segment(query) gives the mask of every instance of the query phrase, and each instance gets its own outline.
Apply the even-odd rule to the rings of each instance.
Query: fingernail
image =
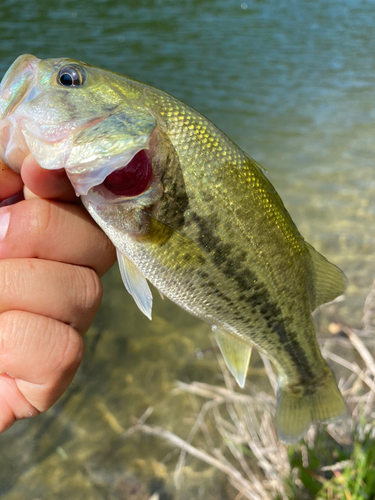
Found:
[[[8,229],[10,218],[10,211],[8,210],[4,210],[4,208],[0,208],[0,243],[5,237]]]

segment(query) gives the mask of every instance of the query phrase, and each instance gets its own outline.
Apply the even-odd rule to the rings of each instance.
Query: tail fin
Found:
[[[310,426],[315,422],[328,423],[343,418],[347,415],[345,404],[343,399],[338,389],[333,373],[331,371],[326,378],[322,380],[315,386],[310,386],[307,391],[302,391],[297,394],[288,390],[288,386],[279,385],[277,397],[276,422],[277,429],[280,440],[289,444],[294,443],[301,439]]]

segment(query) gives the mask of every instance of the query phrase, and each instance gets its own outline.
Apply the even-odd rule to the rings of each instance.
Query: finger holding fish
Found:
[[[0,194],[5,200],[30,187],[35,192],[30,199],[0,207],[0,293],[2,298],[0,309],[0,432],[5,431],[17,420],[34,416],[48,409],[67,389],[80,363],[84,350],[82,336],[88,329],[99,307],[102,291],[101,284],[97,273],[102,274],[113,264],[115,256],[113,247],[106,236],[94,223],[80,204],[69,183],[64,183],[64,174],[42,170],[34,159],[27,156],[20,170],[23,177],[0,165]],[[49,201],[45,199],[34,199],[35,195],[73,200],[76,204]],[[44,188],[38,189],[41,181]]]

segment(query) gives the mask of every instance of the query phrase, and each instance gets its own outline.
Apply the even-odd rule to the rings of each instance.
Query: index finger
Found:
[[[3,238],[0,243],[0,259],[35,258],[67,263],[91,268],[100,276],[107,272],[116,260],[115,250],[109,239],[93,220],[83,207],[71,203],[53,202],[42,199],[36,199],[20,202],[8,207],[0,208],[0,234]]]

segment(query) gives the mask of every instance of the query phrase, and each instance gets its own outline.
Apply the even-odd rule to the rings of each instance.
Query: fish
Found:
[[[278,372],[276,426],[279,437],[284,443],[294,443],[301,439],[312,424],[331,422],[346,416],[345,404],[332,371],[322,356],[313,326],[312,313],[318,306],[333,300],[345,291],[346,279],[342,271],[319,253],[302,237],[279,196],[259,165],[204,116],[168,93],[130,78],[68,58],[44,59],[26,54],[16,59],[3,77],[0,87],[0,159],[17,173],[25,156],[31,152],[44,170],[64,169],[90,215],[108,236],[116,247],[120,271],[126,288],[142,312],[151,320],[152,298],[149,283],[180,307],[209,324],[227,366],[241,388],[245,386],[251,351],[253,346],[270,359]]]

